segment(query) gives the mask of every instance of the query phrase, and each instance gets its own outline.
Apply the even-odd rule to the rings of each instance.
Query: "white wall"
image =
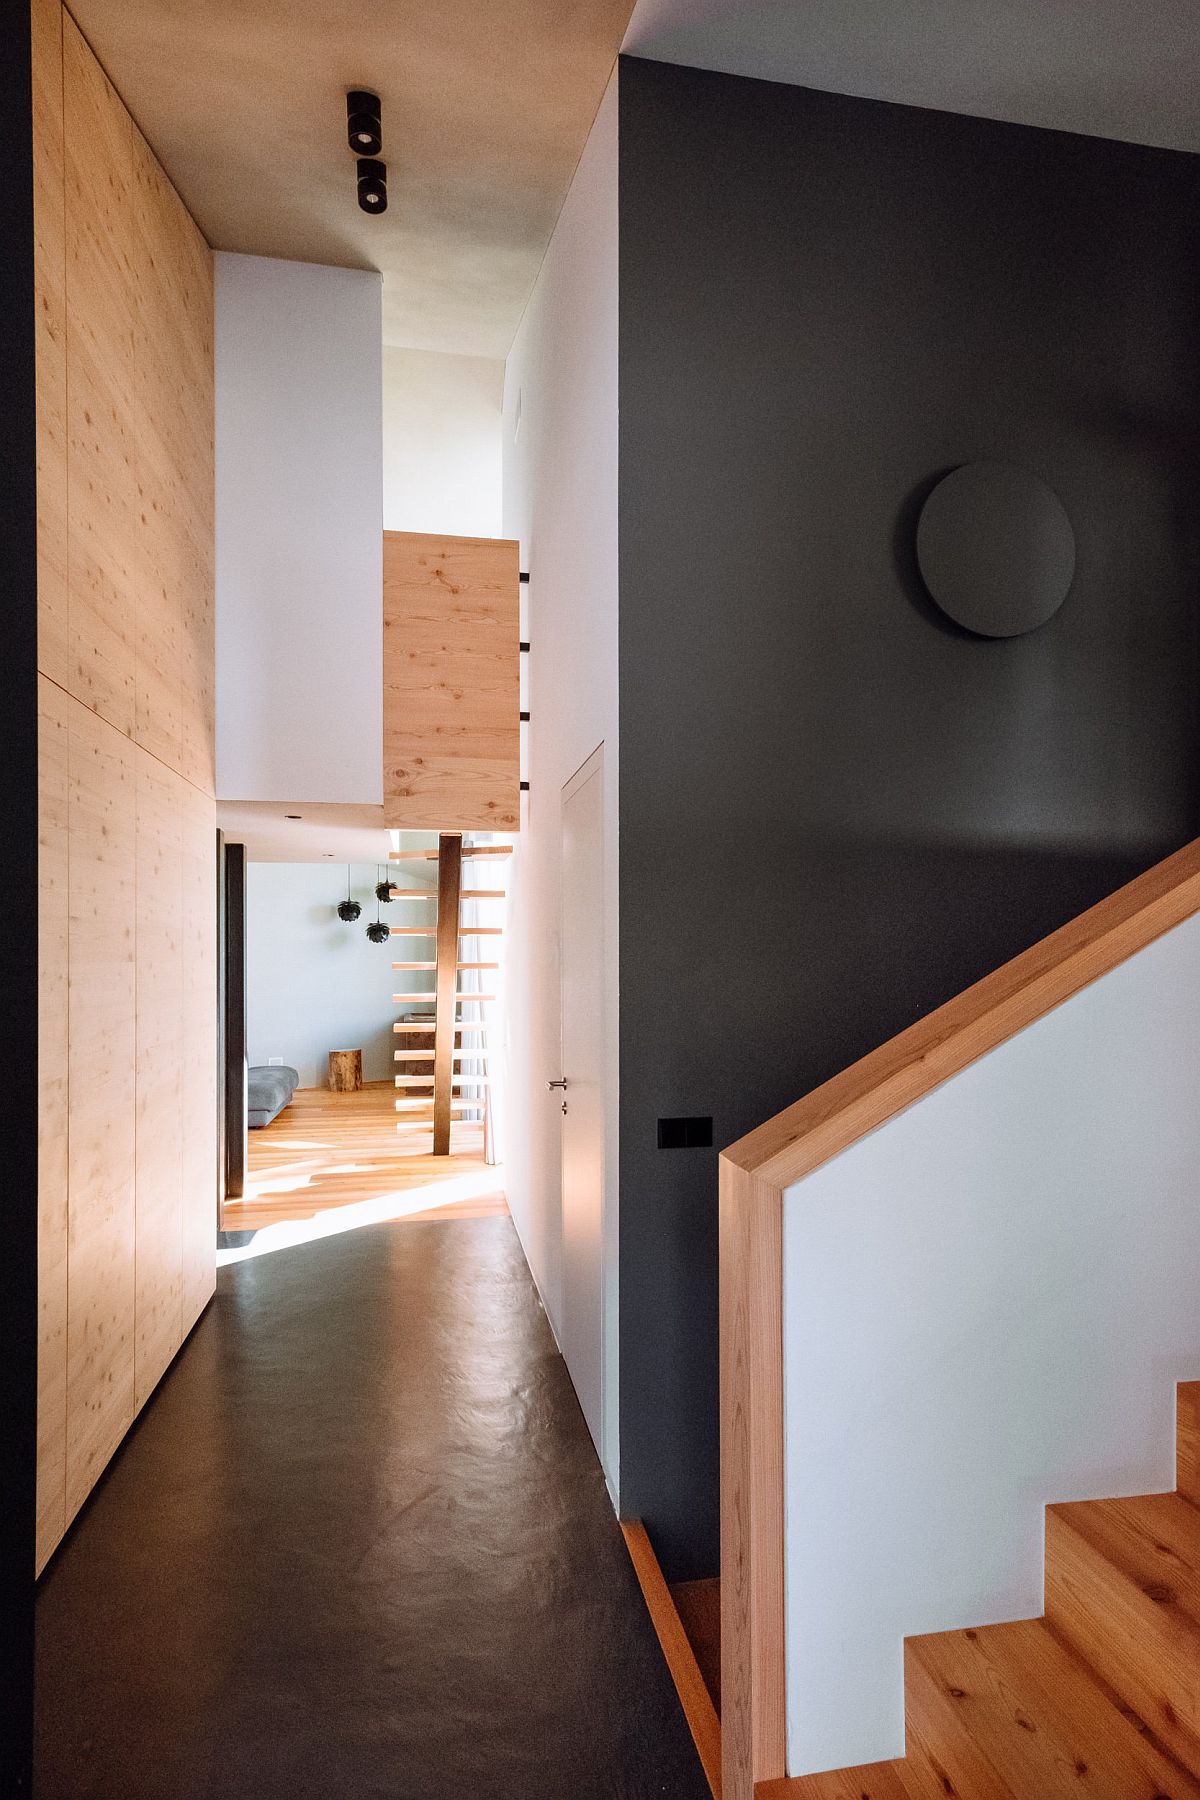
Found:
[[[615,74],[598,115],[508,362],[504,398],[504,536],[519,538],[530,581],[525,635],[532,641],[527,683],[529,794],[512,870],[511,1031],[511,1116],[507,1155],[509,1204],[552,1322],[562,1337],[560,1111],[545,1082],[561,1073],[558,967],[562,787],[603,740],[605,748],[606,1104],[605,1153],[605,1421],[601,1454],[612,1492],[618,1482],[617,1247],[618,1043],[617,744],[617,87]]]
[[[903,1636],[1041,1614],[1044,1504],[1173,1489],[1174,1383],[1200,1374],[1200,918],[1192,918],[788,1191],[784,1207],[787,1669],[790,1774],[889,1759],[904,1751],[901,1644]]]
[[[247,1020],[249,1064],[266,1064],[274,1055],[299,1070],[302,1086],[325,1086],[329,1049],[362,1047],[365,1080],[389,1080],[394,1073],[392,1023],[406,1009],[391,1003],[396,991],[432,992],[432,977],[426,973],[392,971],[391,962],[402,955],[423,960],[422,951],[398,951],[397,944],[425,944],[423,939],[393,939],[389,945],[374,945],[367,939],[365,928],[376,917],[375,883],[380,877],[375,864],[351,866],[351,893],[363,908],[359,920],[350,925],[337,918],[336,907],[348,893],[345,863],[292,864],[271,862],[247,864]],[[379,909],[385,923],[419,923],[421,902],[394,902]]]
[[[385,346],[383,352],[383,513],[385,529],[485,537],[501,536],[501,436],[504,365],[498,361]]]
[[[372,273],[220,253],[215,258],[216,478],[217,786],[218,799],[349,802],[382,801],[382,572],[381,281]]]

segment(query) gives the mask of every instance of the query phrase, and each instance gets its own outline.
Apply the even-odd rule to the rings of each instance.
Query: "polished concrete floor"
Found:
[[[707,1788],[642,1602],[580,1412],[507,1217],[376,1225],[223,1268],[215,1299],[44,1577],[38,1605],[37,1800],[384,1800],[707,1800]]]

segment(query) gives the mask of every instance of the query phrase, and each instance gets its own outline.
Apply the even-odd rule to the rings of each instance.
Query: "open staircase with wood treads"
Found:
[[[1044,1616],[914,1637],[905,1643],[906,1756],[899,1761],[757,1783],[754,1800],[1172,1800],[1200,1800],[1200,1380],[1177,1389],[1177,1485],[1176,1492],[1052,1505],[1046,1511]],[[720,1778],[711,1755],[707,1759],[714,1794],[720,1794]]]

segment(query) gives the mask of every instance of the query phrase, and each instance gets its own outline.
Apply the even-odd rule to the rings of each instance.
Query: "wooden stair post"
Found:
[[[458,979],[457,975],[462,853],[462,833],[443,833],[439,835],[436,957],[436,996],[433,1110],[433,1155],[450,1155],[453,1073]]]

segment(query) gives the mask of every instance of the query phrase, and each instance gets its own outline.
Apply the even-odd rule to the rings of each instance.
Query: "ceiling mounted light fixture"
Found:
[[[360,158],[357,167],[357,182],[358,202],[361,209],[368,213],[381,214],[387,210],[387,168],[383,162],[370,158]]]
[[[356,156],[369,158],[377,156],[382,148],[381,103],[378,95],[366,90],[352,90],[347,93],[347,126],[349,147]]]

